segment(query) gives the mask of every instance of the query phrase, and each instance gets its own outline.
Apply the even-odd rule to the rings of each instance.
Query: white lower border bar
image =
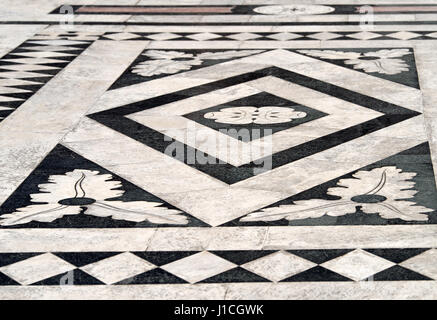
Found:
[[[125,228],[103,229],[7,229],[0,230],[0,252],[61,252],[124,251],[170,251],[193,250],[242,250],[317,249],[368,248],[430,248],[437,247],[437,225],[389,225],[385,226],[305,226],[263,227],[227,227],[205,228],[182,227],[166,228]]]

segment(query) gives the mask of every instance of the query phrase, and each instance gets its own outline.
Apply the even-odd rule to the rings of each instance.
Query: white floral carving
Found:
[[[76,215],[85,209],[84,214],[102,217],[112,217],[112,219],[139,222],[146,221],[159,224],[188,224],[187,216],[180,215],[181,211],[161,207],[162,202],[132,201],[127,202],[108,200],[123,195],[124,191],[120,190],[121,182],[113,180],[111,174],[101,174],[97,171],[77,169],[62,175],[51,175],[48,179],[49,183],[38,185],[40,193],[30,194],[31,202],[36,203],[20,209],[13,213],[0,215],[0,225],[7,226],[27,223],[32,221],[51,222],[66,215]]]
[[[255,8],[254,11],[258,13],[270,15],[283,15],[287,16],[298,15],[305,15],[324,14],[332,12],[336,9],[328,6],[318,5],[272,5],[270,6],[263,6]]]
[[[199,65],[203,63],[203,60],[211,60],[228,59],[236,57],[242,57],[262,52],[265,50],[241,50],[239,51],[233,50],[221,52],[206,52],[195,55],[188,53],[176,51],[154,50],[149,50],[144,53],[144,55],[152,59],[136,64],[132,69],[133,73],[146,77],[162,74],[173,74],[183,70],[190,70],[195,65]]]
[[[328,200],[322,199],[300,200],[291,205],[282,205],[277,207],[267,208],[249,215],[241,219],[241,221],[273,221],[282,219],[295,220],[310,218],[317,218],[324,215],[333,216],[340,216],[355,213],[358,206],[364,213],[371,214],[378,213],[382,218],[389,219],[401,219],[407,221],[425,221],[429,219],[425,213],[434,211],[435,210],[418,205],[414,202],[405,200],[412,198],[418,191],[411,189],[416,185],[411,179],[417,174],[409,172],[402,172],[402,170],[395,167],[384,167],[373,169],[369,171],[359,171],[352,176],[355,178],[347,179],[342,179],[337,183],[337,187],[328,188],[327,194],[341,198],[338,200]]]
[[[250,106],[243,106],[241,107],[236,107],[224,108],[217,112],[210,112],[205,114],[204,117],[208,119],[215,119],[215,122],[231,124],[248,124],[252,123],[259,124],[272,124],[289,122],[294,119],[306,117],[306,112],[296,111],[292,108],[268,106],[259,108]]]
[[[355,69],[362,69],[366,72],[372,73],[373,72],[392,75],[410,70],[408,64],[403,60],[398,58],[412,53],[407,49],[384,49],[378,51],[365,53],[336,51],[332,50],[297,50],[301,53],[324,59],[328,59],[345,60],[345,64],[353,65]]]

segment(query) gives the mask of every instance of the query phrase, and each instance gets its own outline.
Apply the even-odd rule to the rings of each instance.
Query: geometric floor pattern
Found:
[[[0,299],[287,299],[437,299],[437,216],[436,159],[437,47],[437,2],[409,3],[398,1],[369,5],[367,1],[313,1],[308,5],[293,1],[227,0],[218,4],[214,0],[160,1],[70,1],[69,6],[55,0],[28,7],[12,1],[0,11],[0,192]]]
[[[435,257],[437,253],[434,249],[372,249],[284,250],[195,251],[119,252],[82,252],[38,253],[3,253],[1,272],[2,285],[59,285],[62,278],[66,279],[71,272],[73,285],[92,285],[111,284],[115,285],[142,284],[259,282],[291,282],[322,281],[326,282],[337,281],[379,281],[434,280],[437,276],[435,268],[426,258]],[[22,272],[27,268],[31,268],[35,271],[31,274]]]

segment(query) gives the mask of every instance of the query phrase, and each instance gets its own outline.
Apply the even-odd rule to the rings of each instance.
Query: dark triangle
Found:
[[[367,251],[373,254],[395,263],[400,263],[410,258],[420,254],[423,252],[428,250],[429,249],[419,248],[407,248],[405,249],[365,249],[365,251]]]
[[[47,183],[50,176],[55,175],[63,175],[76,169],[96,171],[100,174],[110,174],[113,180],[121,182],[121,188],[124,192],[119,196],[114,198],[112,194],[108,194],[108,202],[113,200],[125,202],[137,201],[158,202],[168,209],[179,209],[169,204],[165,201],[122,178],[110,171],[89,160],[67,148],[61,145],[57,145],[45,158],[38,166],[0,207],[0,214],[5,214],[14,212],[19,208],[35,205],[30,198],[30,194],[37,194],[42,193],[38,185]],[[2,228],[115,228],[141,228],[156,227],[157,224],[147,221],[137,222],[125,220],[117,220],[110,217],[100,217],[86,214],[87,207],[84,206],[81,213],[72,215],[66,215],[51,222],[44,222],[32,221],[26,224],[7,226]],[[179,227],[208,227],[209,225],[190,215],[182,211],[181,215],[188,217],[188,223],[176,225],[170,224],[159,224],[160,226]],[[56,199],[56,201],[63,199]]]
[[[54,252],[53,254],[66,261],[76,266],[76,267],[80,267],[111,257],[120,253],[121,252]]]
[[[225,259],[238,265],[241,265],[265,256],[274,252],[276,251],[272,250],[257,250],[253,251],[245,250],[234,250],[230,251],[209,251],[212,253],[220,257]]]
[[[42,254],[43,253],[0,253],[0,267],[6,266],[35,256]]]
[[[154,268],[156,269],[151,270],[116,283],[116,285],[125,285],[146,284],[166,284],[183,283],[187,283],[186,281],[164,270],[159,268]]]
[[[111,86],[108,90],[118,89],[122,87],[134,85],[143,82],[157,79],[169,76],[169,74],[165,73],[145,77],[132,72],[132,68],[140,63],[147,61],[152,61],[157,59],[152,59],[148,57],[141,52],[138,56],[124,72],[117,79]],[[221,63],[243,58],[242,56],[236,56],[231,58],[221,59],[201,59],[202,63],[199,65],[195,65],[191,66],[190,71],[192,71],[204,68]],[[186,53],[195,55],[200,54],[205,52],[206,50],[190,49],[185,49],[179,50],[178,51]],[[228,51],[225,49],[212,49],[207,52],[221,52]],[[179,70],[173,74],[178,74],[187,70]],[[174,40],[184,40],[182,36],[176,39]],[[253,55],[256,53],[252,53],[243,57],[248,57]],[[221,40],[227,40],[224,36]],[[149,49],[144,50],[148,51]]]
[[[437,192],[430,153],[429,144],[426,142],[378,161],[316,186],[272,204],[265,208],[267,208],[293,204],[297,201],[302,200],[316,199],[335,200],[336,198],[327,194],[328,189],[332,187],[336,187],[339,180],[344,179],[351,179],[357,171],[369,171],[375,168],[386,166],[395,166],[405,172],[414,172],[418,174],[411,180],[415,181],[415,189],[419,191],[414,197],[416,203],[435,210],[437,207]],[[402,224],[406,225],[412,223],[398,218],[388,220],[383,218],[377,213],[365,213],[358,209],[355,213],[346,214],[342,216],[329,216],[325,215],[319,218],[310,218],[299,220],[293,220],[289,221],[285,219],[274,221],[270,221],[240,222],[241,217],[221,225],[221,227],[230,226],[288,226],[347,225],[373,225]],[[427,223],[432,224],[437,224],[437,210],[427,214],[429,219]]]
[[[230,270],[226,271],[222,273],[206,279],[199,283],[218,283],[241,282],[270,282],[270,281],[258,275],[240,267],[237,267]]]
[[[0,286],[15,285],[20,285],[20,284],[4,274],[0,272]]]
[[[369,281],[373,280],[374,281],[395,281],[418,280],[432,280],[432,279],[408,269],[405,268],[398,265],[392,267],[382,271],[378,273],[367,279]]]
[[[73,269],[71,277],[66,273],[60,274],[34,283],[31,285],[54,285],[59,286],[66,285],[64,286],[71,285],[103,285],[106,284],[93,277],[87,273],[79,269]],[[71,283],[65,280],[67,279],[71,279]]]
[[[131,252],[141,258],[146,260],[157,266],[161,266],[170,263],[174,261],[179,260],[194,254],[198,253],[200,251],[161,251],[157,252]]]
[[[320,266],[317,266],[280,281],[282,282],[313,282],[334,281],[352,281],[352,280]]]
[[[355,249],[323,249],[319,250],[286,250],[289,252],[300,257],[315,263],[317,264],[321,264],[325,262],[346,254],[347,253],[352,251]]]

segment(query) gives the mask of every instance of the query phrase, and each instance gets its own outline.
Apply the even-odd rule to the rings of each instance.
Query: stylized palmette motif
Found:
[[[406,221],[425,221],[429,219],[425,213],[434,211],[435,210],[418,205],[413,201],[405,200],[412,198],[418,191],[411,189],[415,186],[415,182],[409,180],[417,174],[409,172],[405,172],[395,167],[383,167],[373,169],[369,171],[359,171],[352,176],[355,178],[338,180],[337,187],[328,188],[327,195],[340,197],[340,200],[335,200],[315,199],[295,201],[294,204],[268,208],[252,213],[240,220],[244,222],[251,221],[274,221],[282,219],[295,220],[310,218],[318,218],[325,215],[332,216],[339,216],[356,213],[358,207],[366,214],[378,213],[382,218],[389,219],[400,219]]]
[[[269,124],[284,123],[292,121],[294,119],[302,118],[306,116],[306,112],[297,111],[292,108],[278,107],[271,106],[258,108],[250,106],[243,106],[241,107],[236,107],[224,108],[217,112],[210,112],[205,114],[204,117],[208,119],[215,119],[215,122],[231,124],[248,124],[252,123],[259,124]]]
[[[173,74],[185,70],[190,70],[193,66],[202,64],[204,60],[216,60],[229,59],[237,57],[242,57],[262,52],[264,50],[242,50],[238,51],[234,50],[219,52],[206,52],[195,55],[194,54],[176,51],[154,50],[149,50],[143,54],[151,59],[139,63],[132,68],[132,72],[145,77],[149,77],[162,74]]]
[[[53,175],[48,178],[49,183],[39,185],[39,193],[31,194],[31,202],[36,203],[26,207],[20,208],[14,213],[0,215],[0,225],[7,226],[27,223],[32,221],[51,222],[66,215],[76,215],[84,211],[84,214],[100,217],[112,217],[112,219],[136,222],[148,221],[152,223],[163,224],[187,224],[188,220],[180,211],[163,207],[160,202],[132,201],[127,202],[107,199],[119,197],[123,195],[125,191],[119,189],[123,186],[120,181],[112,180],[112,174],[101,174],[97,171],[77,169],[62,175]]]
[[[398,58],[412,53],[407,49],[385,49],[379,51],[363,53],[355,52],[349,52],[330,50],[298,50],[298,52],[323,59],[344,60],[344,64],[353,65],[355,69],[362,69],[366,72],[371,73],[375,72],[378,73],[391,75],[398,74],[404,71],[409,71],[409,66],[405,61]]]

